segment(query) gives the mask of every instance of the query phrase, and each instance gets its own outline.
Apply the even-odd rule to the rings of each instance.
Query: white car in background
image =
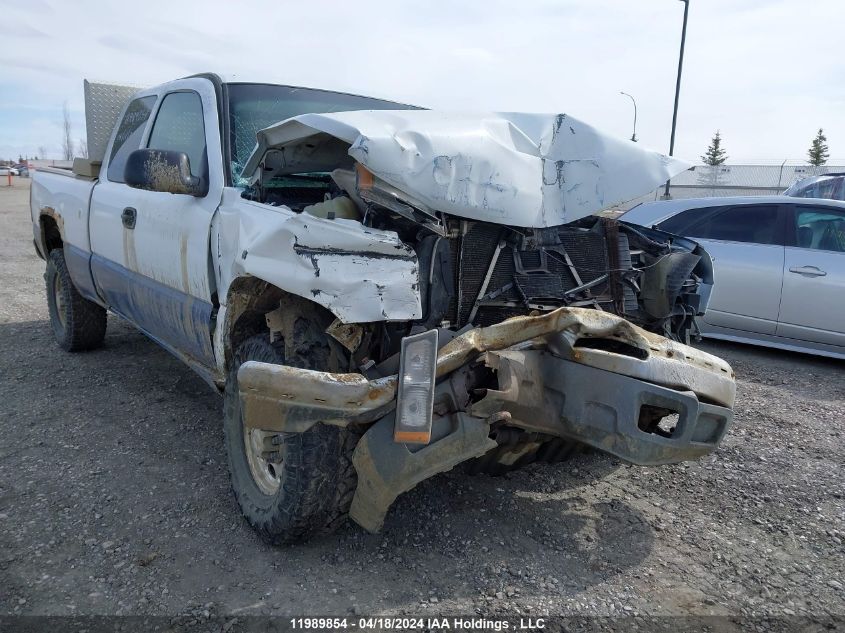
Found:
[[[697,320],[703,336],[755,344],[845,359],[845,202],[823,199],[790,198],[783,196],[684,199],[644,203],[633,208],[619,218],[625,221],[696,239],[713,258],[715,283],[706,314]]]

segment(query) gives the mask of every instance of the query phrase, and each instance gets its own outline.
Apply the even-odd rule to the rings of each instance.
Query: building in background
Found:
[[[670,194],[673,199],[711,197],[774,195],[782,193],[789,187],[798,181],[811,176],[845,171],[845,165],[827,165],[819,167],[797,164],[787,165],[785,160],[784,164],[766,165],[698,165],[672,179],[670,186]],[[619,206],[619,208],[625,210],[645,201],[660,200],[665,188],[661,187],[651,193]]]

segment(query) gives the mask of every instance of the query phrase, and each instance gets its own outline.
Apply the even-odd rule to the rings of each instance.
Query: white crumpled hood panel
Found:
[[[348,145],[348,154],[382,179],[436,210],[467,218],[522,227],[548,227],[570,222],[645,194],[689,167],[687,163],[646,149],[630,141],[612,137],[568,115],[507,113],[455,113],[422,110],[366,111],[300,115],[258,131],[258,144],[244,170],[244,175],[254,175],[267,149],[283,149],[288,173],[295,171],[299,159],[312,170],[324,158],[327,170],[345,145],[338,146],[337,139]]]

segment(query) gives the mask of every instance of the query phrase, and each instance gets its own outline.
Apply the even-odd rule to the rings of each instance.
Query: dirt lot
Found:
[[[0,614],[193,614],[199,617],[238,614],[465,614],[662,615],[709,614],[793,616],[845,614],[845,362],[741,346],[706,343],[704,348],[731,361],[739,378],[736,422],[720,451],[701,462],[660,468],[633,468],[601,455],[581,455],[565,465],[532,467],[502,478],[442,474],[400,498],[378,536],[351,525],[336,535],[296,547],[273,549],[261,543],[240,516],[229,486],[222,446],[221,399],[182,364],[114,316],[102,350],[73,356],[59,351],[52,340],[44,296],[43,263],[34,253],[27,206],[28,182],[18,179],[13,189],[0,188],[0,564]]]

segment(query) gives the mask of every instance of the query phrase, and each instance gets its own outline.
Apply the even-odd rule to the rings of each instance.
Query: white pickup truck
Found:
[[[92,350],[104,341],[107,309],[127,320],[190,366],[224,397],[225,440],[233,490],[248,522],[270,543],[285,543],[335,528],[349,516],[368,530],[378,531],[393,500],[424,479],[464,462],[469,471],[499,472],[533,462],[558,462],[585,444],[635,464],[654,465],[699,458],[715,449],[730,425],[735,392],[733,371],[725,361],[687,346],[695,315],[704,313],[713,280],[710,258],[695,242],[593,214],[649,191],[686,166],[625,140],[614,139],[568,115],[442,113],[348,94],[258,83],[228,83],[208,73],[133,93],[100,85],[113,104],[86,103],[92,160],[76,160],[73,170],[40,169],[33,178],[31,206],[35,248],[46,261],[47,298],[55,339],[64,351]],[[86,100],[99,86],[86,83]]]

